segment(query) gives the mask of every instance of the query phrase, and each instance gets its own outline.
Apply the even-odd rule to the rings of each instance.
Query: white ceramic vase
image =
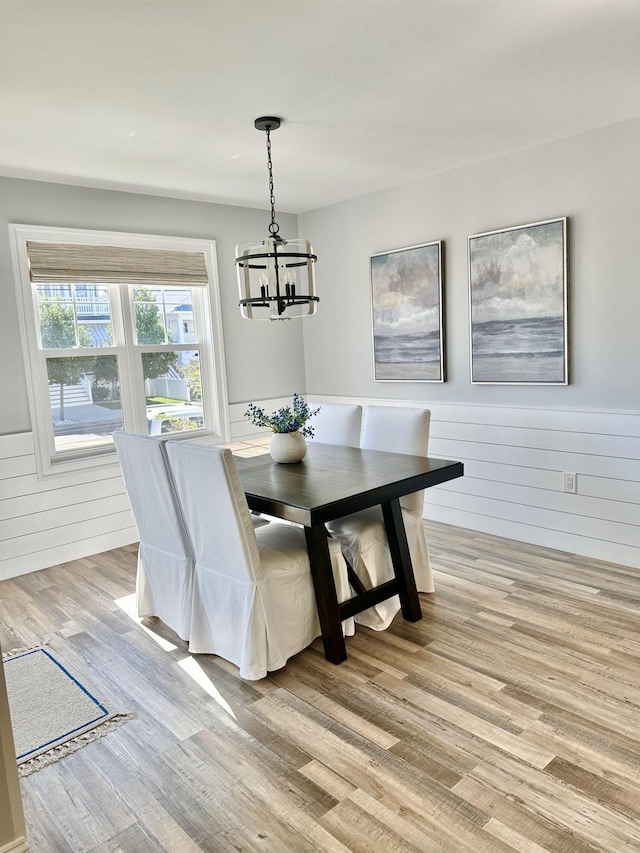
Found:
[[[269,447],[271,456],[276,462],[283,463],[293,463],[301,461],[306,454],[307,450],[306,441],[299,431],[284,433],[273,433],[271,437]]]

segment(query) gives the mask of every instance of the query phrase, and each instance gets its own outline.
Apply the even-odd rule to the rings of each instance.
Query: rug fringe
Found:
[[[39,770],[56,762],[62,758],[80,749],[89,743],[102,737],[114,730],[124,723],[139,716],[135,712],[118,713],[100,725],[40,755],[26,761],[18,766],[19,776],[25,777]]]
[[[38,650],[45,647],[49,645],[50,641],[51,640],[41,641],[38,645],[31,647],[21,647],[2,653],[2,659],[4,660],[15,655],[22,654]]]

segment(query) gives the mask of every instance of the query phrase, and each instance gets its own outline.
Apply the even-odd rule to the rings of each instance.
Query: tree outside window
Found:
[[[135,319],[138,345],[149,345],[170,343],[170,337],[165,331],[165,327],[161,313],[151,289],[144,287],[134,287]],[[145,354],[145,379],[153,379],[166,375],[170,368],[174,366],[178,359],[178,352],[158,352]]]
[[[43,347],[47,349],[65,349],[91,346],[91,338],[86,328],[76,326],[73,307],[64,305],[59,297],[52,301],[43,302],[38,306]],[[83,357],[69,357],[51,358],[47,360],[47,372],[49,385],[59,385],[59,419],[64,422],[64,386],[78,384],[84,376],[92,371],[95,364],[95,358],[90,356]]]

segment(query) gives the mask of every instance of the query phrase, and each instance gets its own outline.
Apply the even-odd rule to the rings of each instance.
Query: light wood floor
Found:
[[[565,853],[640,851],[640,575],[631,569],[432,523],[428,528],[437,592],[421,598],[425,619],[412,625],[398,616],[389,630],[378,634],[361,628],[348,642],[348,661],[337,667],[324,661],[319,641],[269,678],[255,684],[241,681],[234,667],[212,656],[189,657],[186,647],[156,620],[145,620],[146,631],[121,608],[133,604],[135,547],[125,548],[0,583],[0,639],[5,650],[49,640],[57,655],[122,711],[136,710],[139,717],[67,758],[21,781],[32,853],[250,851],[305,853],[315,851],[561,851]]]

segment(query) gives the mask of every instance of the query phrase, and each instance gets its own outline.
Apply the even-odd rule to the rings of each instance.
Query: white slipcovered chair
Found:
[[[249,510],[234,459],[229,450],[182,441],[169,443],[166,450],[195,556],[193,608],[189,649],[193,653],[215,654],[237,665],[243,678],[251,680],[262,679],[270,671],[283,667],[289,658],[305,648],[320,634],[320,629],[304,531],[301,527],[275,522],[257,529],[251,523]],[[346,576],[346,568],[339,543],[330,541],[329,545],[334,574]]]
[[[394,572],[380,507],[373,507],[328,523],[327,527],[333,538],[341,543],[344,555],[365,588],[369,589],[394,578]],[[368,406],[365,411],[361,448],[420,456],[427,456],[430,419],[430,410],[405,407]],[[434,587],[422,517],[425,492],[420,491],[401,497],[400,502],[418,592],[434,592]],[[377,630],[386,629],[400,608],[399,596],[394,596],[357,615],[356,622]]]
[[[329,403],[319,403],[320,411],[310,420],[309,424],[314,430],[314,436],[307,440],[330,444],[355,447],[360,446],[360,438],[362,415],[362,406],[353,404]]]
[[[188,536],[168,464],[163,441],[151,437],[119,431],[114,431],[114,441],[129,498],[140,537],[136,585],[137,610],[140,617],[157,616],[183,640],[188,640],[190,635],[193,591],[194,561]]]

